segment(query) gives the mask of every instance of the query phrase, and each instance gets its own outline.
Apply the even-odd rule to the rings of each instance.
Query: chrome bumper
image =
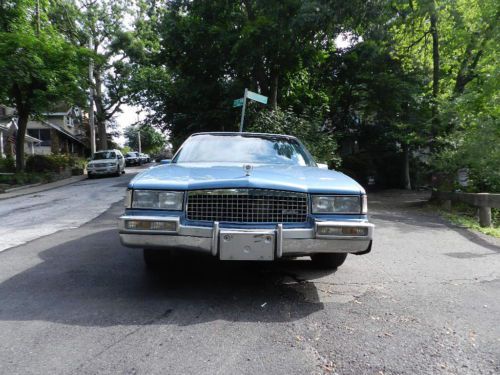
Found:
[[[366,222],[352,222],[344,221],[323,222],[317,221],[314,228],[305,228],[293,229],[283,228],[283,224],[278,224],[275,229],[258,229],[232,228],[228,230],[243,233],[247,233],[267,231],[273,234],[275,239],[275,258],[304,255],[319,253],[366,253],[370,251],[374,228],[373,224]],[[121,243],[127,247],[178,249],[184,250],[199,251],[218,256],[220,247],[219,240],[220,227],[218,222],[214,223],[213,227],[198,227],[181,225],[178,218],[139,216],[125,216],[120,217],[119,228]],[[168,231],[127,229],[125,224],[127,220],[162,221],[175,222],[175,230]],[[316,233],[319,226],[352,227],[361,227],[367,229],[367,236],[352,236],[320,235]]]

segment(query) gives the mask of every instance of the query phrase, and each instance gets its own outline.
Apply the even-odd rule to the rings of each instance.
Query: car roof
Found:
[[[246,136],[267,137],[280,137],[292,139],[298,139],[294,136],[283,134],[264,133],[252,132],[199,132],[191,135],[191,137],[201,135],[212,135],[233,136]]]

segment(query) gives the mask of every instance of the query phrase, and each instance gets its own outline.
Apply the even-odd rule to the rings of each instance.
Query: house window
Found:
[[[68,127],[73,127],[74,123],[73,125],[73,118],[69,116],[65,116],[64,119],[65,125]]]
[[[39,145],[42,146],[50,146],[51,144],[50,131],[49,129],[27,129],[28,135],[29,135],[42,141],[43,142]]]

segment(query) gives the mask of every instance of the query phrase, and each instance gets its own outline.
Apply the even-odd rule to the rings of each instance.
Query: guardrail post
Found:
[[[443,203],[443,208],[447,211],[451,211],[452,209],[452,201],[450,200],[445,200]]]
[[[478,196],[478,202],[480,203],[479,208],[479,222],[481,227],[487,227],[491,226],[491,207],[487,207],[488,201],[488,193],[479,193]]]

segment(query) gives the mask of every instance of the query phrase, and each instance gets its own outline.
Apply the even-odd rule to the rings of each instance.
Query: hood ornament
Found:
[[[253,166],[249,164],[245,164],[244,163],[243,168],[245,172],[246,176],[250,176],[250,172],[253,170]]]

